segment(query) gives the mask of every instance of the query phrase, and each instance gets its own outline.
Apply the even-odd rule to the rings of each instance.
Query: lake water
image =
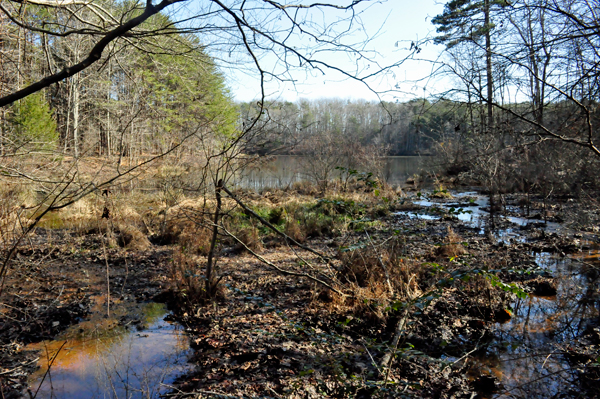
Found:
[[[244,188],[253,189],[259,191],[266,188],[283,188],[291,186],[293,183],[306,180],[310,181],[311,177],[306,170],[306,164],[310,162],[309,158],[301,156],[273,156],[262,162],[258,162],[244,169],[234,182],[234,185]],[[406,179],[411,176],[420,172],[424,167],[431,168],[432,157],[408,156],[385,157],[385,165],[382,172],[382,176],[388,184],[395,185],[405,183]],[[339,176],[338,172],[334,170],[333,176]],[[359,172],[375,172],[373,171],[366,171],[359,170]]]

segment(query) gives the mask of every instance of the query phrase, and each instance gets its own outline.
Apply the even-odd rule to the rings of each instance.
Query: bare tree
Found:
[[[348,77],[362,79],[374,74],[370,71],[361,76],[359,71],[349,72],[338,66],[327,63],[321,53],[343,51],[361,55],[359,44],[347,44],[342,41],[343,34],[354,31],[360,23],[358,16],[362,7],[369,5],[367,0],[354,0],[345,5],[330,3],[287,4],[282,2],[259,0],[248,2],[208,0],[193,3],[194,12],[186,13],[181,9],[177,10],[182,17],[176,18],[173,10],[173,19],[161,25],[148,29],[143,25],[158,14],[173,9],[176,5],[187,6],[190,0],[164,0],[156,4],[148,0],[143,8],[138,2],[118,13],[93,3],[76,0],[32,0],[25,2],[13,0],[0,5],[0,10],[13,23],[30,32],[55,37],[69,37],[74,39],[91,36],[99,40],[79,59],[55,72],[0,99],[0,106],[4,106],[37,91],[81,72],[100,60],[110,56],[104,52],[112,42],[120,46],[139,46],[150,52],[166,50],[153,47],[150,37],[176,32],[201,35],[225,54],[243,49],[254,64],[263,79],[270,78],[287,80],[294,78],[287,72],[296,67],[308,67],[319,71],[334,70]],[[21,12],[25,7],[38,7],[52,9],[65,17],[56,19],[30,18]],[[275,67],[268,68],[260,59],[267,53],[274,57]],[[340,18],[329,22],[329,12],[337,12]],[[325,23],[312,22],[317,15],[321,15]]]
[[[529,143],[551,140],[585,148],[596,156],[600,156],[598,146],[597,111],[594,105],[600,93],[598,82],[600,59],[597,51],[599,18],[597,1],[579,1],[561,2],[553,0],[520,0],[491,10],[493,22],[502,27],[502,40],[497,40],[492,49],[493,67],[504,82],[495,89],[496,95],[491,103],[499,112],[499,117],[510,123],[514,132],[529,138]],[[469,104],[489,99],[489,85],[478,85],[481,73],[473,78],[473,73],[489,69],[487,63],[485,67],[477,61],[477,54],[488,54],[487,48],[470,42],[460,42],[468,44],[462,46],[460,54],[450,47],[451,61],[442,69],[458,77],[466,87],[455,91],[456,98]],[[477,62],[470,66],[465,62],[470,58]],[[476,57],[464,56],[470,54]]]
[[[4,277],[15,250],[21,241],[48,212],[64,208],[95,191],[106,189],[117,182],[132,178],[152,161],[170,155],[179,159],[187,150],[201,154],[201,173],[196,182],[205,196],[219,192],[219,181],[227,182],[237,165],[234,161],[259,123],[258,117],[237,128],[231,125],[227,107],[215,107],[198,91],[182,89],[189,85],[202,85],[203,74],[179,86],[172,81],[172,77],[189,75],[171,57],[183,57],[190,64],[213,71],[223,64],[250,65],[260,76],[258,116],[264,113],[265,84],[267,80],[294,81],[294,70],[310,70],[320,73],[328,70],[365,82],[387,68],[364,70],[359,66],[372,62],[363,51],[365,38],[357,39],[350,34],[361,30],[360,12],[377,1],[364,0],[324,3],[289,4],[270,0],[239,1],[235,0],[172,0],[120,3],[105,3],[76,0],[8,0],[0,4],[1,28],[16,32],[15,61],[9,66],[3,57],[3,68],[10,68],[17,78],[4,79],[9,69],[2,71],[3,83],[0,104],[3,110],[33,93],[49,88],[47,96],[52,102],[62,98],[59,126],[63,126],[63,145],[72,150],[66,162],[53,151],[51,155],[60,167],[28,169],[31,153],[13,153],[18,157],[2,158],[3,179],[25,179],[34,184],[43,185],[45,196],[14,240],[8,242],[0,271]],[[79,173],[80,158],[94,154],[99,148],[117,158],[106,162],[95,174]],[[336,52],[350,53],[359,59],[355,71],[330,63],[327,55]],[[202,221],[212,226],[218,222],[221,211],[218,207]],[[173,102],[175,90],[177,98],[185,97],[184,103]],[[198,54],[206,54],[206,64],[199,61]],[[155,76],[145,76],[139,71],[154,71]],[[184,120],[171,117],[182,114],[189,118]],[[162,129],[168,119],[170,128]]]

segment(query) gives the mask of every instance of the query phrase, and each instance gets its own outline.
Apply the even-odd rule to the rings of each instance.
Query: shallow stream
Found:
[[[494,375],[501,381],[503,388],[495,397],[527,397],[544,398],[567,392],[577,392],[576,382],[578,375],[573,364],[565,354],[569,352],[571,346],[590,328],[594,328],[599,316],[600,301],[598,296],[600,263],[595,262],[596,270],[578,262],[578,258],[587,258],[586,253],[570,258],[557,258],[547,252],[535,255],[536,263],[555,278],[557,292],[555,296],[545,297],[531,295],[524,299],[518,299],[512,304],[513,316],[508,322],[495,324],[494,339],[487,346],[485,353],[474,358],[472,368],[489,375]],[[597,254],[599,250],[593,249],[590,253]]]

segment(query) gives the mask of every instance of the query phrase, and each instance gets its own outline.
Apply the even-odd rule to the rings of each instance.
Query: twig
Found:
[[[480,349],[480,345],[476,345],[476,347],[470,351],[465,354],[461,357],[452,363],[453,366],[462,360],[467,358],[471,354],[476,351]],[[483,337],[485,333],[485,331],[483,331],[479,339],[478,340],[478,344]]]
[[[39,384],[35,393],[32,397],[32,399],[35,399],[43,383],[50,372],[51,368],[53,364],[60,352],[66,344],[69,341],[64,341],[57,351],[48,363],[48,367],[42,379]]]
[[[222,226],[220,226],[225,232],[225,233],[231,237],[239,243],[251,254],[262,262],[271,267],[282,273],[287,275],[291,275],[301,277],[305,277],[311,280],[320,284],[341,296],[346,298],[346,295],[326,282],[308,274],[290,271],[281,268],[276,265],[250,249],[245,243]]]
[[[218,237],[218,223],[222,213],[221,211],[222,201],[221,190],[224,185],[222,179],[219,179],[215,186],[215,194],[216,204],[214,216],[214,222],[212,228],[213,229],[207,258],[205,280],[205,290],[209,297],[212,297],[213,293],[219,283],[214,281],[214,275],[213,268],[215,268],[216,263],[215,254],[215,250]]]
[[[103,245],[103,249],[106,267],[106,273],[107,295],[107,317],[110,317],[110,274],[109,270],[110,270],[108,259],[108,253],[107,253],[105,240],[102,240]],[[106,237],[108,240],[108,231],[107,229]]]
[[[571,256],[568,257],[573,261],[579,262],[580,263],[584,265],[592,268],[597,270],[600,269],[600,267],[598,266],[582,260],[578,258]]]
[[[543,370],[545,366],[546,363],[549,359],[553,353],[549,353],[551,354],[548,354],[543,363],[541,367],[541,370]]]
[[[360,343],[362,344],[370,358],[372,362],[372,364],[377,370],[382,377],[383,375],[383,373],[377,365],[377,364],[367,347],[364,343],[362,339],[361,339]]]
[[[402,318],[399,321],[396,328],[396,332],[394,337],[392,341],[392,345],[391,349],[387,351],[382,360],[381,365],[382,369],[387,367],[386,377],[386,381],[388,380],[389,374],[391,367],[391,362],[392,358],[396,351],[407,320],[409,313],[409,308],[407,307]]]
[[[177,389],[180,392],[169,394],[161,394],[160,397],[163,398],[181,398],[193,396],[199,398],[204,395],[209,398],[226,399],[241,399],[246,398],[242,396],[238,396],[223,394],[217,392],[209,391],[196,390],[192,392],[184,392]],[[161,383],[161,385],[174,389],[176,388],[166,384]],[[262,398],[268,399],[271,397],[263,397]]]
[[[9,374],[20,369],[25,366],[35,363],[41,358],[37,357],[36,358],[31,360],[31,361],[24,363],[12,369],[1,372],[0,371],[0,375],[4,375]]]
[[[295,245],[320,257],[326,261],[328,261],[329,257],[313,249],[298,242],[281,231],[274,226],[255,212],[240,200],[227,188],[223,185],[221,188],[233,199],[247,212],[256,218],[263,224],[268,227],[276,233]]]
[[[389,274],[387,268],[384,263],[371,238],[369,234],[365,230],[365,233],[372,247],[375,252],[383,270],[385,274],[386,278],[386,282],[391,296],[394,297],[394,290],[391,283]]]

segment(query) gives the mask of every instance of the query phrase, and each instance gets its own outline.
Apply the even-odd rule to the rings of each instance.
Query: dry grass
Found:
[[[224,284],[218,283],[214,289],[213,297],[208,297],[205,284],[205,266],[206,262],[205,257],[191,254],[178,247],[173,251],[173,259],[168,278],[171,285],[171,290],[175,293],[177,298],[190,308],[195,307],[200,303],[204,303],[206,300],[223,299],[227,297],[227,289]]]
[[[202,278],[202,271],[197,257],[191,256],[183,251],[179,248],[174,251],[173,255],[173,259],[170,270],[169,279],[172,285],[172,290],[177,293],[180,298],[190,302],[195,302],[196,300],[205,298],[206,294],[204,282]]]
[[[0,182],[0,244],[4,244],[12,241],[21,231],[19,220],[26,214],[25,209],[33,206],[34,193],[30,190],[28,186],[21,184],[16,184],[4,182]]]
[[[463,244],[462,245],[463,240],[461,236],[455,232],[451,227],[448,227],[447,234],[442,245],[436,248],[435,253],[436,257],[454,258],[466,254],[467,252]]]
[[[169,224],[170,228],[169,230],[174,243],[178,243],[183,251],[191,254],[195,254],[204,256],[208,255],[210,249],[210,245],[212,233],[210,229],[206,227],[198,225],[190,220],[185,220],[184,222],[177,225],[174,222]],[[174,234],[173,228],[179,228],[179,234]]]
[[[232,233],[241,241],[245,244],[245,246],[237,242],[235,245],[236,250],[243,252],[246,247],[253,251],[253,252],[258,253],[263,250],[263,245],[257,228],[253,226],[248,227],[243,227],[236,231]]]
[[[380,244],[368,242],[355,249],[339,253],[342,264],[340,279],[350,287],[354,297],[350,305],[357,313],[372,313],[378,317],[384,317],[384,310],[391,301],[404,301],[412,299],[422,293],[420,287],[421,275],[424,271],[423,267],[420,262],[408,260],[403,257],[403,241],[401,237],[394,237]]]
[[[122,247],[127,249],[140,250],[145,250],[149,248],[151,244],[146,235],[139,230],[136,226],[127,224],[122,224],[116,227],[117,235],[117,244]]]
[[[303,244],[306,240],[306,233],[302,230],[298,221],[292,218],[288,218],[288,220],[286,220],[284,233],[296,241]]]
[[[316,197],[320,192],[318,188],[315,184],[308,181],[300,181],[292,184],[290,190],[297,193],[301,195]]]

